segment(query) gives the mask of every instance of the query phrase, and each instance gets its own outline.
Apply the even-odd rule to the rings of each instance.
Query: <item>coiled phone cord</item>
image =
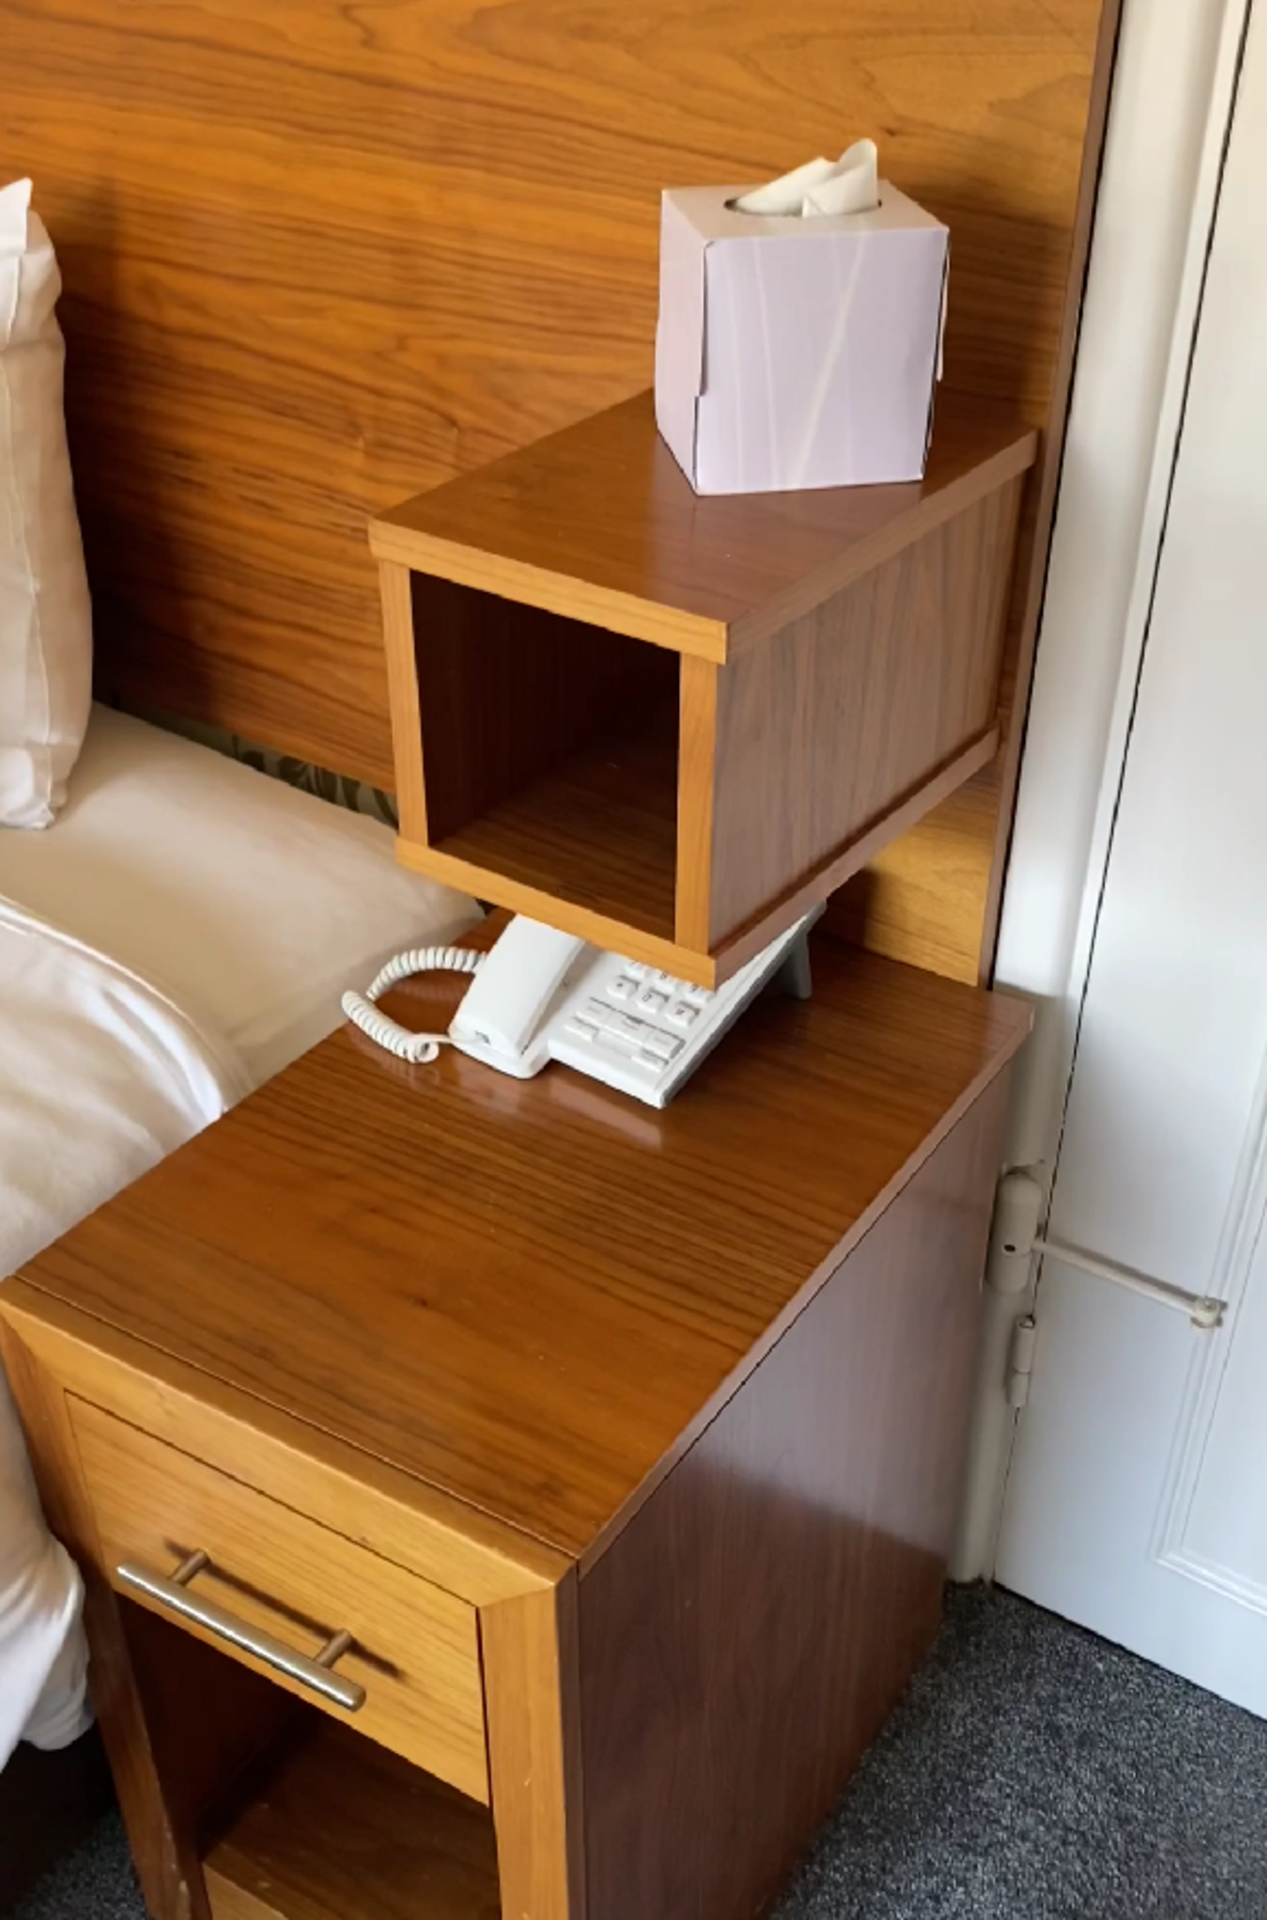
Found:
[[[413,975],[431,971],[450,971],[472,975],[478,972],[486,957],[484,953],[462,948],[437,946],[405,951],[386,963],[363,995],[352,990],[345,991],[341,1002],[344,1015],[372,1040],[397,1057],[413,1064],[428,1064],[437,1058],[440,1045],[450,1042],[450,1035],[413,1032],[379,1010],[374,1003],[392,986]]]

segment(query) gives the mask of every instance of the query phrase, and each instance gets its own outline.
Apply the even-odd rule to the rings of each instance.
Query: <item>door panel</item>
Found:
[[[1182,1480],[1170,1554],[1199,1577],[1203,1575],[1260,1613],[1267,1613],[1267,1502],[1262,1489],[1267,1466],[1263,1445],[1264,1401],[1267,1396],[1267,1251],[1260,1233],[1238,1323],[1227,1345],[1226,1370],[1214,1383],[1209,1418],[1194,1423],[1191,1495]]]
[[[1267,228],[1260,195],[1267,168],[1267,25],[1256,9],[1242,72],[1143,671],[1089,976],[1050,1222],[1051,1237],[1231,1303],[1224,1327],[1201,1334],[1178,1314],[1046,1260],[1039,1280],[1037,1349],[1030,1403],[1019,1424],[996,1570],[1006,1584],[1267,1715],[1267,1261],[1260,1249],[1267,1185],[1267,362]]]

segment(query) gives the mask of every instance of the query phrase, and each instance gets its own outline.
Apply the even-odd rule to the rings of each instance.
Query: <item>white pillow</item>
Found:
[[[91,704],[91,612],[64,425],[63,396],[64,347],[54,308],[62,284],[53,249],[41,220],[30,211],[31,181],[21,181],[0,190],[0,826],[44,827],[66,798],[66,783],[82,746]]]

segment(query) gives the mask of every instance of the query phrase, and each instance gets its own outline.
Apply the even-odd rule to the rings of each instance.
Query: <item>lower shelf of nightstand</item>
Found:
[[[214,1920],[419,1920],[498,1920],[501,1912],[493,1818],[486,1808],[340,1724],[306,1710],[239,1782],[227,1804],[208,1821],[204,1852],[207,1891]]]

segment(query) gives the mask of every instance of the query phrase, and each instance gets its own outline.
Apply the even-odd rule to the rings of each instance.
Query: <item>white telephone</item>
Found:
[[[402,1059],[422,1063],[436,1059],[440,1044],[450,1044],[514,1077],[531,1078],[553,1058],[653,1106],[663,1108],[769,978],[794,951],[810,919],[795,924],[716,990],[699,989],[642,963],[603,952],[570,935],[521,916],[513,920],[487,955],[460,948],[428,948],[402,953],[384,967],[363,996],[350,990],[342,997],[344,1014],[372,1039]],[[374,1004],[389,987],[416,972],[453,969],[476,976],[446,1034],[418,1034],[390,1019]]]

